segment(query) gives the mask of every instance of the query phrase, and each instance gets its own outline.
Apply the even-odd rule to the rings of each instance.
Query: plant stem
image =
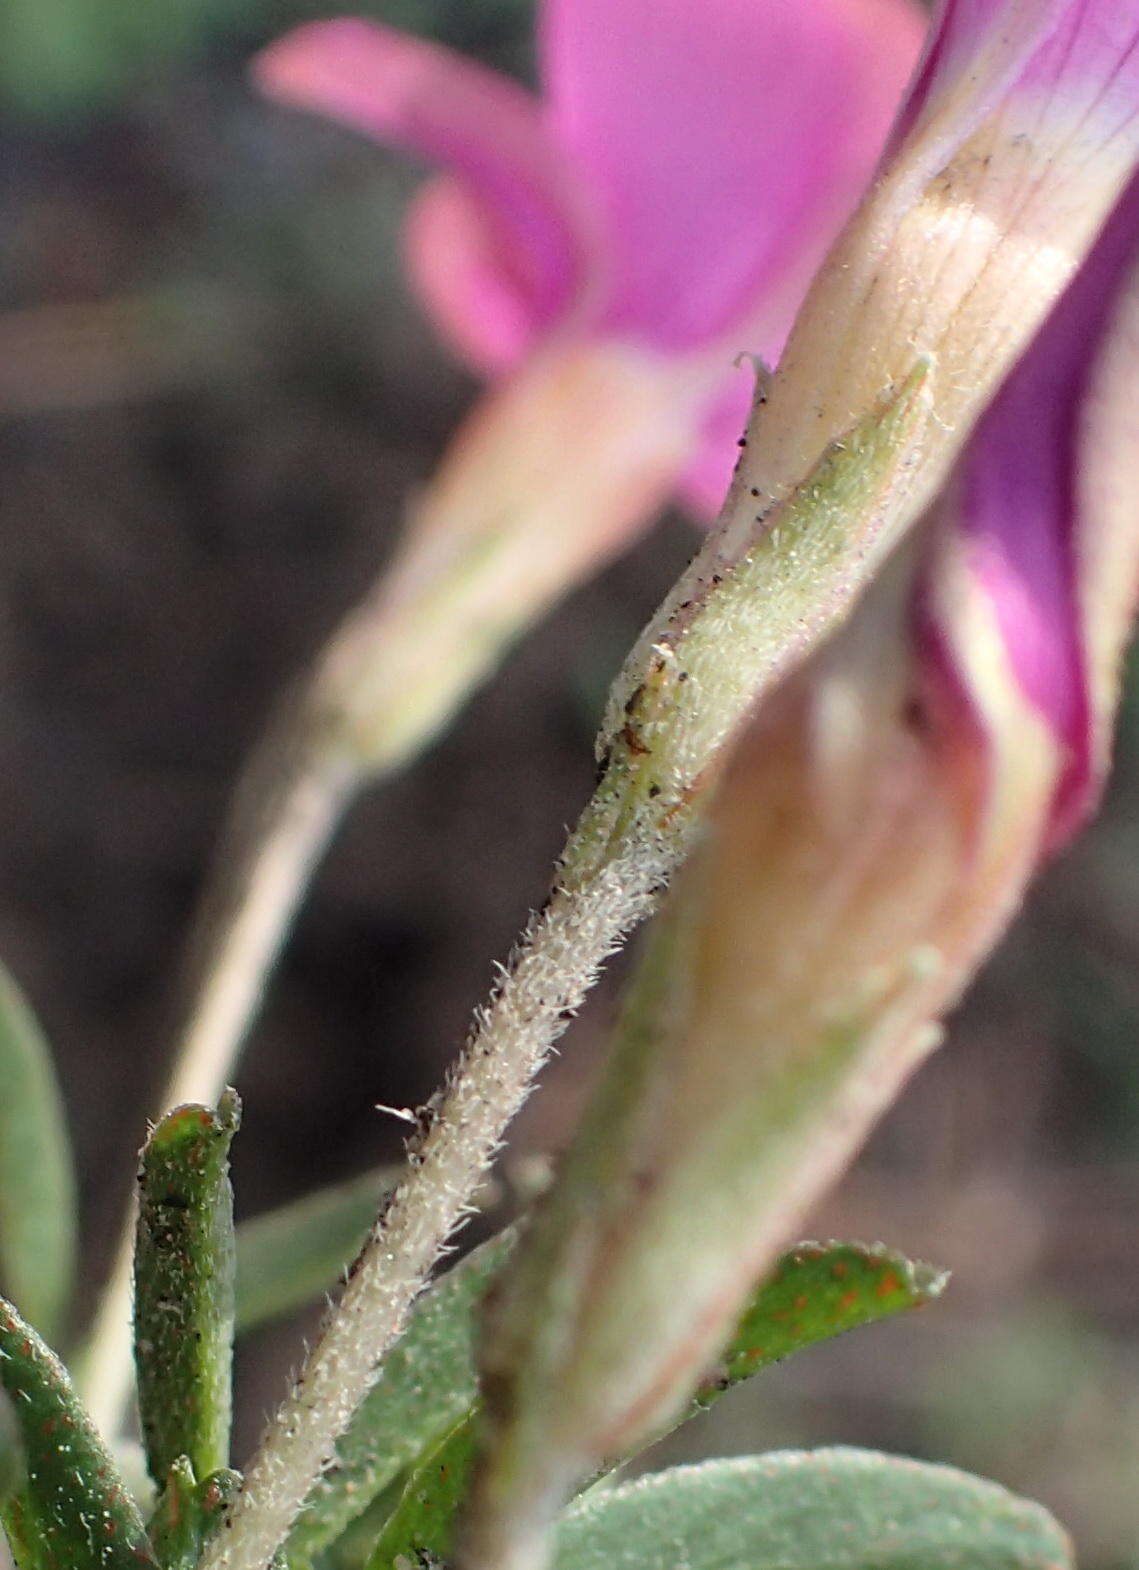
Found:
[[[668,492],[689,450],[692,420],[711,370],[702,359],[666,376],[656,357],[604,345],[558,350],[536,360],[477,406],[432,481],[416,501],[395,559],[326,645],[299,698],[286,708],[255,756],[233,810],[230,830],[198,928],[195,1001],[158,1114],[188,1099],[213,1103],[230,1074],[311,873],[354,792],[403,766],[427,745],[519,634],[567,589],[629,542]],[[91,1405],[108,1431],[116,1429],[130,1383],[129,1311],[133,1225],[127,1224],[86,1364]]]
[[[334,1449],[335,1443],[375,1378],[378,1357],[400,1334],[410,1307],[447,1239],[468,1212],[472,1187],[494,1157],[506,1125],[525,1098],[537,1068],[589,990],[598,971],[627,928],[647,914],[663,870],[659,864],[617,857],[584,886],[558,888],[519,946],[490,1005],[478,1021],[459,1064],[434,1107],[428,1108],[409,1174],[384,1210],[353,1272],[340,1305],[310,1355],[302,1375],[275,1418],[270,1438],[254,1459],[230,1523],[215,1537],[201,1570],[259,1570],[269,1563]]]
[[[923,363],[862,422],[827,447],[806,480],[772,512],[767,531],[732,562],[721,558],[717,540],[710,539],[633,652],[614,692],[601,740],[602,778],[567,846],[549,902],[524,934],[446,1085],[424,1112],[407,1177],[391,1198],[354,1266],[347,1287],[254,1459],[231,1518],[208,1548],[200,1570],[264,1570],[286,1535],[354,1412],[375,1381],[380,1359],[401,1333],[410,1306],[459,1221],[539,1067],[626,932],[646,915],[691,843],[702,801],[733,735],[763,692],[803,660],[842,618],[893,544],[907,513],[895,479],[898,463],[926,415]],[[738,485],[727,508],[742,499]]]

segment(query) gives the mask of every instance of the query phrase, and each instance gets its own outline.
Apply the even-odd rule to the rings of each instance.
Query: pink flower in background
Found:
[[[874,167],[922,39],[924,17],[909,0],[549,0],[540,9],[538,43],[541,96],[435,45],[369,22],[345,19],[301,27],[261,54],[255,71],[261,87],[282,101],[322,112],[444,168],[415,201],[405,229],[409,271],[430,314],[457,352],[482,375],[500,378],[551,339],[617,340],[659,356],[663,373],[699,386],[684,493],[700,511],[713,512],[723,496],[751,393],[750,378],[731,368],[740,350],[776,359],[807,284]]]

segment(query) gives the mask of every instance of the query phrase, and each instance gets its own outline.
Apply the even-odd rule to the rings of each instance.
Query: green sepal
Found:
[[[680,1423],[709,1408],[730,1388],[789,1355],[848,1330],[924,1304],[942,1293],[947,1274],[877,1245],[804,1243],[784,1255],[747,1305],[717,1370],[696,1392]],[[473,1401],[466,1415],[412,1470],[399,1502],[367,1562],[367,1570],[391,1570],[400,1558],[415,1566],[423,1555],[444,1560],[451,1554],[454,1520],[466,1496],[477,1445],[478,1405]],[[625,1463],[630,1456],[612,1457],[611,1467]]]
[[[478,1247],[437,1281],[421,1297],[398,1344],[384,1358],[379,1379],[338,1444],[336,1460],[313,1489],[285,1546],[285,1562],[299,1570],[306,1570],[317,1554],[335,1540],[377,1495],[432,1448],[472,1409],[477,1389],[474,1359],[476,1312],[489,1283],[503,1263],[516,1238],[511,1230]]]
[[[75,1189],[71,1149],[49,1045],[32,1011],[10,974],[0,965],[0,1183],[0,1288],[43,1336],[58,1336],[71,1295],[75,1257]]]
[[[327,1188],[241,1223],[236,1229],[236,1329],[239,1334],[267,1321],[301,1307],[334,1288],[343,1269],[359,1252],[385,1196],[398,1180],[399,1170],[383,1166],[341,1185]]]
[[[205,1546],[224,1518],[241,1487],[241,1474],[231,1469],[222,1469],[198,1483],[188,1457],[182,1456],[172,1465],[157,1506],[149,1524],[149,1531],[155,1553],[164,1570],[195,1570]]]
[[[63,1365],[11,1305],[0,1299],[0,1381],[11,1400],[21,1434],[26,1468],[22,1485],[0,1505],[0,1512],[19,1570],[159,1570],[137,1507],[123,1484],[113,1460],[75,1394]]]
[[[666,1471],[577,1501],[563,1515],[555,1532],[554,1570],[749,1570],[935,1570],[1069,1570],[1073,1563],[1067,1535],[1041,1506],[1014,1496],[999,1486],[946,1467],[863,1451],[836,1448],[715,1461]]]
[[[228,1175],[228,1150],[240,1121],[240,1103],[234,1091],[225,1091],[215,1112],[198,1104],[179,1107],[160,1120],[143,1149],[139,1170],[139,1210],[135,1262],[135,1356],[143,1437],[151,1476],[161,1488],[180,1457],[188,1457],[196,1477],[208,1478],[228,1465],[231,1415],[231,1374],[234,1313],[234,1255],[232,1197]]]

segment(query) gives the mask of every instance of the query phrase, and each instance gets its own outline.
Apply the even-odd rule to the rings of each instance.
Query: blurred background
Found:
[[[475,389],[438,348],[401,281],[396,237],[416,170],[336,129],[257,101],[242,75],[251,51],[294,22],[326,11],[313,0],[6,0],[0,19],[0,946],[55,1042],[82,1180],[86,1313],[107,1257],[177,1015],[179,957],[235,774],[281,685],[298,673],[389,553],[408,489],[424,477]],[[685,1432],[686,1455],[843,1440],[952,1460],[1045,1500],[1075,1532],[1084,1570],[1139,1568],[1139,923],[1139,670],[1123,712],[1114,781],[1101,819],[1047,876],[926,1068],[811,1231],[885,1241],[954,1270],[946,1298],[907,1321],[870,1330],[794,1361]],[[431,1092],[526,912],[542,898],[551,861],[593,780],[591,743],[605,689],[626,647],[691,551],[695,536],[676,516],[628,558],[562,606],[417,768],[358,806],[322,869],[239,1076],[247,1114],[234,1159],[241,1215],[396,1156],[401,1130],[373,1104],[414,1105]],[[373,11],[526,78],[531,75],[529,0],[382,0]],[[516,1130],[513,1159],[563,1143],[611,1023],[619,965],[572,1033]],[[243,1352],[243,1447],[252,1443],[300,1346],[296,1324],[267,1333]]]

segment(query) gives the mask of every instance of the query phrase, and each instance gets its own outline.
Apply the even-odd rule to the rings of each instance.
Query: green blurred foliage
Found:
[[[123,0],[10,0],[0,11],[0,99],[7,114],[64,121],[98,111],[109,111],[172,71],[244,54],[296,23],[348,10],[430,36],[506,68],[526,73],[532,0],[485,0],[474,6],[467,0],[369,0],[341,6],[330,0]]]
[[[926,1445],[958,1466],[998,1475],[1013,1491],[1028,1478],[1059,1516],[1080,1521],[1081,1564],[1109,1570],[1139,1570],[1139,1545],[1135,1537],[1134,1479],[1139,1458],[1139,1388],[1133,1349],[1102,1334],[1095,1322],[1063,1303],[1038,1301],[1000,1322],[980,1327],[969,1338],[967,1354],[932,1372],[923,1396]]]

